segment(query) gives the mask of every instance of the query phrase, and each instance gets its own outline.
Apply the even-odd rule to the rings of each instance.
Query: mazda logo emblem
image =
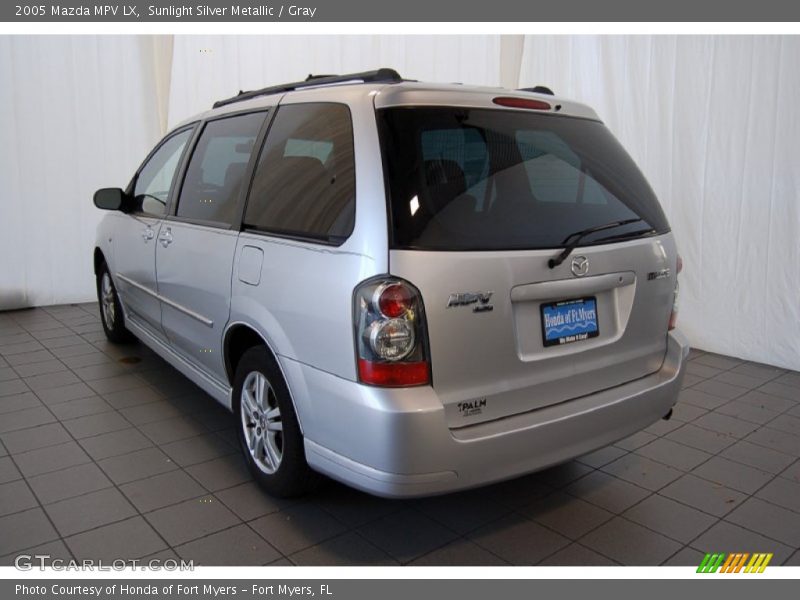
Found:
[[[587,258],[583,256],[576,256],[572,258],[571,266],[571,270],[574,276],[579,277],[585,276],[588,272],[589,268],[589,263]]]

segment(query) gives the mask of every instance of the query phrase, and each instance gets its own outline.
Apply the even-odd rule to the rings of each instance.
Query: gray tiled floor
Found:
[[[86,304],[0,313],[0,564],[7,564],[21,551],[77,558],[183,557],[199,564],[417,564],[421,565],[588,564],[697,564],[704,551],[774,551],[774,562],[800,565],[800,374],[693,350],[684,389],[671,421],[662,421],[616,444],[547,471],[493,486],[448,496],[402,502],[377,499],[330,482],[313,496],[293,501],[270,498],[253,483],[239,456],[230,416],[223,409],[142,345],[112,346],[105,341],[94,304]]]

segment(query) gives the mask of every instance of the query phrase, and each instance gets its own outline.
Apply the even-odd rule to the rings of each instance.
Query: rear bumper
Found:
[[[595,394],[527,413],[455,430],[447,428],[442,405],[431,387],[390,390],[359,385],[290,360],[281,361],[294,395],[305,436],[305,448],[308,461],[313,468],[351,486],[376,495],[397,498],[439,494],[488,484],[543,469],[600,448],[641,430],[664,416],[676,402],[683,378],[689,346],[682,334],[674,331],[669,334],[667,354],[660,370],[644,378]]]

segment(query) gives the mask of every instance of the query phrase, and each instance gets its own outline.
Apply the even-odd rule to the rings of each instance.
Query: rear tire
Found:
[[[244,353],[237,366],[233,385],[233,407],[238,438],[249,469],[256,481],[270,494],[279,497],[291,497],[301,495],[315,488],[321,477],[309,468],[305,456],[303,438],[288,389],[276,362],[263,346],[250,348]]]
[[[97,274],[97,291],[100,310],[101,322],[106,336],[109,341],[116,344],[121,344],[133,341],[134,337],[125,327],[125,321],[121,303],[106,263],[102,263]]]

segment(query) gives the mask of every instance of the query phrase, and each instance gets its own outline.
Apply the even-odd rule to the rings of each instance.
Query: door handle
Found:
[[[167,227],[165,231],[161,232],[159,236],[159,240],[164,248],[165,248],[171,244],[173,240],[173,236],[171,232],[171,228]]]
[[[145,243],[149,242],[148,241],[153,239],[155,235],[154,231],[149,226],[142,231],[142,237]]]

